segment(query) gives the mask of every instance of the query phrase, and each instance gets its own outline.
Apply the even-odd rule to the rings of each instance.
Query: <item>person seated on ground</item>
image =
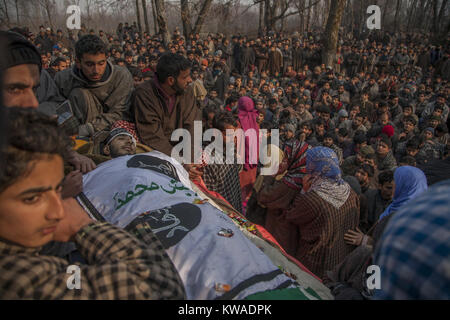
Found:
[[[355,176],[360,184],[362,193],[365,194],[370,190],[372,190],[373,182],[372,182],[374,175],[374,169],[373,167],[369,165],[364,163],[364,164],[360,165],[355,174]]]
[[[378,174],[378,189],[371,189],[367,191],[366,195],[368,203],[368,216],[367,220],[368,224],[366,230],[361,231],[365,232],[369,231],[372,227],[379,219],[379,217],[385,210],[392,201],[395,189],[393,172],[389,170],[383,171]]]
[[[369,154],[373,154],[375,153],[374,149],[370,146],[365,146],[361,148],[360,148],[359,152],[354,156],[347,157],[344,161],[341,167],[342,171],[345,176],[355,176],[357,169],[364,163],[365,159]]]
[[[394,170],[397,166],[397,164],[394,156],[392,150],[392,140],[383,134],[382,133],[381,138],[378,142],[376,150],[378,166],[378,169],[382,171],[387,170]]]
[[[402,157],[399,161],[399,167],[404,166],[408,166],[417,167],[417,163],[414,157],[408,156],[409,155]]]
[[[411,200],[414,199],[428,189],[426,177],[423,172],[417,168],[408,166],[404,166],[396,169],[394,173],[394,180],[395,190],[392,202],[380,216],[378,220],[366,234],[364,234],[359,230],[348,230],[345,236],[346,243],[356,246],[361,246],[359,245],[374,247],[376,246],[376,242],[380,237],[389,220],[396,211]]]
[[[192,140],[194,136],[194,121],[201,121],[201,113],[197,105],[192,86],[188,86],[192,81],[190,74],[191,68],[191,64],[187,59],[178,54],[166,53],[158,60],[157,70],[153,79],[142,84],[136,89],[132,99],[132,109],[138,135],[142,143],[171,157],[173,147],[179,143],[179,141],[171,141],[172,132],[177,129],[186,129],[189,133]],[[198,165],[192,165],[192,159],[184,159],[186,167],[193,177],[202,174],[196,169]],[[189,147],[193,148],[194,142]],[[191,158],[194,154],[192,151]]]
[[[305,142],[309,145],[313,146],[318,146],[319,142],[316,137],[314,133],[313,124],[312,120],[310,121],[306,121],[300,124],[299,134],[298,139],[301,142]]]
[[[303,179],[303,192],[297,194],[289,209],[283,212],[282,219],[290,225],[285,231],[285,238],[291,242],[280,242],[287,253],[300,260],[317,276],[323,279],[326,271],[331,270],[338,264],[352,251],[352,247],[344,242],[344,232],[350,225],[352,230],[359,225],[360,204],[358,196],[342,178],[337,156],[331,149],[324,147],[317,147],[307,151],[306,156],[306,175]]]
[[[380,289],[375,290],[373,300],[450,300],[450,277],[448,271],[449,258],[448,253],[450,249],[448,241],[450,226],[448,211],[450,204],[449,198],[450,186],[450,181],[447,180],[432,187],[415,199],[404,206],[392,217],[381,238],[373,257],[373,263],[382,269]],[[409,270],[405,274],[404,270]]]
[[[226,144],[232,142],[234,137],[233,133],[239,128],[238,118],[229,113],[223,112],[214,117],[213,122],[213,128],[221,132],[223,140],[223,154],[218,154],[215,149],[206,148],[204,152],[205,156],[202,177],[208,190],[218,193],[234,207],[237,211],[242,213],[242,196],[239,175],[243,168],[243,165],[237,162],[236,148],[230,151],[234,152],[233,163],[226,162],[227,153]]]
[[[161,241],[164,248],[176,267],[185,286],[187,299],[238,299],[253,298],[255,294],[266,294],[267,299],[276,298],[287,292],[292,293],[291,299],[310,299],[314,296],[305,296],[304,290],[298,287],[297,283],[283,273],[285,266],[282,271],[267,255],[249,239],[259,237],[253,226],[244,221],[242,216],[234,212],[222,211],[214,201],[192,188],[188,173],[179,162],[158,151],[143,154],[119,157],[104,164],[84,178],[84,193],[79,198],[84,207],[95,213],[96,219],[109,221],[115,225],[129,230],[140,239],[144,229],[134,226],[145,221]],[[325,287],[318,281],[297,267],[285,269],[296,276],[299,284],[312,289],[317,293]],[[320,293],[318,297],[326,297]]]
[[[296,138],[295,135],[296,131],[295,126],[290,123],[282,123],[280,126],[280,141],[281,145],[280,146],[282,150],[286,144],[292,144],[293,140],[297,139]]]
[[[19,108],[11,108],[7,111],[9,138],[7,145],[0,150],[6,159],[5,166],[1,166],[0,183],[0,275],[0,299],[157,299],[185,299],[185,291],[176,269],[147,224],[143,222],[138,226],[146,239],[144,244],[127,232],[106,222],[95,222],[81,208],[75,199],[70,198],[63,200],[61,194],[64,175],[63,159],[66,155],[70,141],[57,127],[56,121],[34,110]],[[41,247],[53,240],[65,242],[73,241],[87,264],[79,265],[82,278],[82,288],[69,289],[68,261],[58,257],[39,254]]]
[[[36,89],[39,93],[41,87],[40,83],[42,68],[41,59],[38,51],[31,43],[19,34],[12,32],[2,32],[0,34],[1,41],[5,43],[0,53],[3,59],[0,59],[0,68],[3,73],[3,83],[1,88],[3,95],[3,106],[10,107],[37,108],[39,111],[39,103],[36,94]],[[67,158],[67,162],[74,166],[75,170],[85,173],[95,169],[95,163],[87,157],[83,156],[72,150],[70,150]]]
[[[75,45],[76,63],[74,67],[57,73],[55,77],[55,81],[62,95],[70,101],[74,115],[79,123],[77,135],[87,137],[92,137],[96,132],[109,129],[114,122],[120,120],[129,120],[130,99],[133,89],[133,79],[130,73],[126,68],[112,64],[107,58],[108,51],[106,46],[98,36],[92,35],[87,35],[80,38]]]
[[[389,228],[391,217],[395,220],[399,210],[401,210],[410,203],[414,203],[414,200],[425,192],[427,188],[425,176],[419,169],[405,166],[396,169],[394,176],[395,182],[395,194],[393,202],[384,212],[369,232],[372,236],[365,235],[359,231],[349,231],[345,236],[345,240],[348,244],[352,244],[357,246],[355,250],[350,253],[343,262],[332,271],[327,274],[327,285],[331,290],[336,299],[370,299],[373,295],[373,291],[367,289],[367,268],[371,265],[377,264],[372,257],[372,252],[376,252],[385,227]]]
[[[133,79],[133,84],[134,88],[135,88],[144,82],[143,77],[143,73],[137,68],[131,71],[130,71],[132,75]]]
[[[322,145],[323,146],[332,149],[336,154],[338,156],[339,164],[340,166],[343,162],[343,152],[341,148],[336,145],[337,141],[336,135],[331,131],[327,131],[329,132],[325,133],[324,138]]]
[[[55,76],[57,72],[62,71],[68,68],[66,61],[67,60],[63,57],[58,57],[50,64],[50,68],[48,69],[47,70],[51,77],[54,79]]]

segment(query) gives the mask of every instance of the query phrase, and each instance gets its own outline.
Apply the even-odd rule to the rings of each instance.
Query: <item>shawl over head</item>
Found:
[[[414,167],[408,166],[403,166],[396,169],[394,173],[395,190],[394,197],[392,202],[383,213],[380,217],[380,220],[389,215],[397,211],[404,205],[411,200],[417,197],[422,193],[427,190],[428,186],[426,177],[422,170]]]
[[[301,142],[295,139],[292,139],[286,143],[283,150],[285,157],[282,162],[280,166],[281,173],[287,171],[282,180],[284,184],[285,184],[291,188],[300,191],[303,186],[303,178],[306,173],[306,153],[310,146],[305,142]]]
[[[238,115],[240,122],[243,131],[249,135],[245,137],[245,161],[244,168],[247,170],[257,167],[258,154],[259,148],[259,128],[257,124],[257,120],[259,112],[255,109],[253,100],[245,95],[238,100],[238,108],[239,112]],[[252,134],[246,132],[251,129],[255,130],[256,136],[256,143],[251,143],[250,138]]]
[[[338,209],[346,202],[350,194],[350,185],[344,181],[341,174],[338,157],[334,151],[325,147],[317,147],[307,151],[306,160],[306,170],[312,177],[311,187],[308,192],[314,191],[323,199]]]

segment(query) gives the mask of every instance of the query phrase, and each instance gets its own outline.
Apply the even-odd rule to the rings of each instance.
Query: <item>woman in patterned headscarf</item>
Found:
[[[292,232],[289,232],[292,228],[290,223],[287,223],[283,217],[283,212],[288,209],[292,201],[302,189],[303,179],[306,172],[306,152],[310,147],[306,142],[302,142],[293,139],[286,144],[283,150],[285,156],[280,166],[277,177],[268,176],[264,177],[263,188],[257,193],[257,200],[259,205],[267,209],[265,220],[265,227],[280,244],[292,242],[291,237],[295,237]]]
[[[337,156],[330,148],[318,147],[307,151],[306,158],[306,175],[303,180],[303,192],[298,194],[294,200],[292,207],[283,214],[283,219],[291,224],[290,235],[290,242],[281,244],[286,250],[290,254],[300,261],[320,278],[324,278],[326,271],[331,270],[337,265],[352,251],[353,247],[345,243],[344,235],[348,228],[357,228],[359,221],[360,202],[358,196],[342,178]]]

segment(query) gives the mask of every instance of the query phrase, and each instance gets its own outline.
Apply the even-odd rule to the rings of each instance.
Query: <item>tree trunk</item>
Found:
[[[45,8],[47,15],[49,21],[50,27],[53,31],[54,28],[53,27],[53,22],[51,16],[52,16],[51,12],[51,8],[50,3],[51,0],[45,0]]]
[[[263,36],[263,32],[264,16],[264,1],[261,1],[259,4],[259,9],[258,32],[258,36],[261,37]]]
[[[397,4],[396,9],[394,20],[394,31],[397,32],[398,28],[398,23],[400,11],[402,2],[400,1],[402,0],[397,0]]]
[[[200,33],[206,19],[207,14],[212,3],[212,0],[204,0],[202,7],[196,21],[194,29],[194,33]]]
[[[299,15],[299,23],[300,29],[299,27],[300,33],[302,36],[304,32],[305,12],[305,1],[307,0],[299,0],[300,4],[298,7]]]
[[[15,0],[15,4],[17,19],[17,24],[19,27],[20,23],[19,12],[18,0]]]
[[[157,34],[159,33],[157,21],[156,7],[155,2],[157,0],[152,0],[152,11],[154,26],[154,33]]]
[[[427,21],[426,21],[428,17],[428,12],[430,8],[430,5],[432,0],[428,0],[428,1],[425,0],[423,4],[424,4],[424,8],[423,6],[422,9],[419,21],[418,22],[418,29],[422,29],[423,25],[424,26],[426,27]]]
[[[224,7],[223,20],[223,24],[224,26],[228,26],[229,25],[228,21],[230,17],[231,13],[231,1],[229,2],[227,2]],[[227,28],[225,28],[224,33],[228,35],[229,29]]]
[[[168,29],[168,25],[166,15],[166,11],[163,0],[155,0],[155,8],[159,30],[159,34],[162,35],[163,42],[166,48],[170,40],[170,34]]]
[[[385,3],[383,12],[382,16],[382,20],[383,22],[386,21],[386,16],[387,14],[390,1],[388,0],[386,0]]]
[[[439,27],[440,22],[444,13],[445,8],[447,1],[445,0],[442,1],[440,10],[438,12],[439,5],[439,1],[437,0],[433,0],[433,19],[432,30],[431,30],[434,34],[436,38],[438,37],[440,28]]]
[[[142,27],[140,13],[140,7],[139,0],[136,0],[136,12],[138,27],[139,33],[143,32],[142,31]]]
[[[415,9],[417,6],[417,4],[418,0],[414,0],[414,1],[411,6],[408,14],[407,29],[408,30],[410,30],[411,23],[412,21],[412,17],[413,17],[415,13]]]
[[[185,39],[189,39],[189,37],[192,33],[192,29],[190,12],[188,0],[181,0],[181,11],[180,9],[182,23],[183,25],[183,31]]]
[[[148,34],[150,31],[150,30],[148,18],[147,5],[146,0],[142,0],[142,7],[144,19],[145,26],[145,30]]]
[[[438,33],[441,29],[440,27],[443,23],[443,21],[442,20],[446,9],[448,5],[448,0],[443,0],[441,6],[438,17],[437,22],[437,29]]]
[[[10,22],[8,10],[7,4],[6,0],[3,0],[4,9],[6,20],[8,26],[9,28]]]
[[[264,3],[265,6],[264,11],[264,23],[266,31],[266,36],[270,30],[271,11],[270,1],[271,0],[265,0]]]
[[[324,37],[324,47],[323,51],[322,62],[326,65],[333,66],[333,60],[336,54],[337,50],[337,46],[339,33],[339,29],[341,22],[346,2],[346,0],[336,0],[332,1],[330,11],[328,18],[325,32]]]

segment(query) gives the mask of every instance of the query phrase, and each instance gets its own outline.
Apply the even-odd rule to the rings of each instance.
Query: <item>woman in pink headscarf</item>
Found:
[[[259,127],[257,123],[258,112],[255,108],[253,100],[246,96],[239,98],[238,105],[238,115],[241,127],[246,135],[245,140],[245,160],[244,169],[240,174],[240,178],[244,211],[254,183],[256,179],[259,147]],[[254,130],[254,132],[250,131]]]

